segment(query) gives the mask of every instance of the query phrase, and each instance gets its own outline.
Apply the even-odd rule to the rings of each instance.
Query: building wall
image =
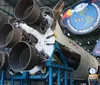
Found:
[[[1,9],[6,11],[12,14],[13,14],[14,10],[14,8],[8,4],[3,1],[5,0],[0,0],[0,12],[5,13],[3,14],[7,14],[5,12],[1,11]]]

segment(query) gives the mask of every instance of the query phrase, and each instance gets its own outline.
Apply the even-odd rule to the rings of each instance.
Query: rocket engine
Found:
[[[55,29],[53,29],[53,25],[55,16],[54,17],[54,12],[51,8],[44,6],[46,7],[38,7],[34,0],[20,0],[15,9],[15,15],[14,13],[16,20],[12,23],[7,23],[3,25],[2,26],[0,29],[0,47],[6,47],[10,49],[9,52],[8,63],[10,67],[11,70],[15,72],[22,72],[27,71],[31,74],[35,72],[34,71],[33,69],[37,67],[41,67],[41,63],[44,62],[45,62],[50,59],[50,55],[51,56],[54,49],[55,43],[58,42],[61,44],[60,47],[63,53],[66,58],[66,63],[67,61],[68,65],[74,69],[73,74],[73,78],[78,79],[78,78],[85,79],[87,78],[88,74],[88,68],[94,67],[97,71],[99,63],[94,57],[79,46],[73,41],[66,37],[63,33],[58,22],[55,23],[57,23]],[[2,61],[0,61],[0,65],[2,69]],[[3,55],[1,54],[0,56],[3,61],[2,57]],[[59,54],[58,57],[59,59]]]

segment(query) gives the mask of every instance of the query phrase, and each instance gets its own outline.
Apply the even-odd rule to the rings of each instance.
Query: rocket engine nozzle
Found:
[[[9,65],[11,69],[15,72],[18,72],[26,70],[31,70],[33,68],[35,68],[33,67],[40,64],[42,59],[39,54],[39,53],[35,47],[33,46],[31,46],[27,43],[23,41],[24,42],[19,42],[13,46],[10,52],[9,59],[8,58],[9,62]]]
[[[28,24],[31,24],[36,23],[36,24],[41,22],[42,18],[40,10],[38,6],[35,2],[34,0],[20,0],[16,6],[15,9],[15,16],[16,18],[25,22]]]
[[[4,69],[8,67],[8,55],[5,53],[4,52],[0,52],[0,69]]]
[[[19,29],[18,29],[11,24],[9,23],[7,23],[3,25],[2,26],[0,29],[0,47],[7,47],[11,48],[14,44],[20,41],[22,37],[22,31]]]

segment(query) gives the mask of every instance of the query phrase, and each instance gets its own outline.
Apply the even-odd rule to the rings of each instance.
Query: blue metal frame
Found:
[[[5,70],[2,70],[1,73],[1,81],[0,85],[4,85],[4,80],[5,76],[4,78],[5,74]]]
[[[65,57],[61,51],[59,45],[59,44],[57,41],[55,45],[54,52],[52,54],[50,58],[51,59],[47,61],[45,65],[47,65],[45,66],[49,68],[48,69],[47,73],[39,75],[29,75],[28,72],[24,72],[21,76],[15,75],[17,76],[12,76],[11,79],[11,85],[14,85],[14,81],[17,80],[19,80],[20,84],[18,85],[26,85],[26,82],[28,82],[29,84],[27,85],[31,85],[30,84],[29,82],[30,82],[31,79],[34,80],[32,79],[37,80],[47,80],[48,78],[48,85],[53,85],[54,78],[56,81],[57,83],[57,85],[61,85],[62,81],[63,78],[63,81],[64,85],[69,85],[68,82],[67,72],[71,73],[70,74],[70,79],[69,77],[70,83],[70,85],[72,85],[73,80],[72,79],[72,73],[73,69],[69,67],[68,67]],[[63,61],[64,65],[57,64],[52,61],[53,57],[55,51],[59,52],[61,60]],[[5,77],[4,76],[5,70],[2,70],[1,80],[1,84],[0,85],[4,85],[4,79]],[[55,78],[53,75],[54,72],[56,74]]]

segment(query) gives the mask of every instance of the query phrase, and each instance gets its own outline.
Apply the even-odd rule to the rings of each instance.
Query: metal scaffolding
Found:
[[[60,49],[59,44],[60,43],[56,43],[55,46],[54,52],[52,54],[50,58],[50,60],[48,60],[45,64],[45,65],[48,69],[45,74],[31,75],[30,76],[28,72],[23,72],[22,75],[17,76],[19,75],[12,76],[10,75],[8,79],[6,76],[6,70],[2,70],[1,73],[1,83],[0,85],[4,85],[4,81],[8,81],[7,80],[11,82],[11,84],[9,85],[15,85],[14,81],[15,83],[16,79],[19,83],[19,85],[31,85],[31,81],[37,80],[38,82],[41,81],[47,82],[48,85],[54,85],[54,82],[57,82],[57,85],[73,85],[72,73],[73,69],[69,67],[68,67],[65,57]],[[54,63],[52,60],[53,60],[54,53],[57,52],[58,52],[60,56],[59,56],[60,58],[63,62],[62,66],[61,64]],[[52,75],[55,74],[55,76]]]

